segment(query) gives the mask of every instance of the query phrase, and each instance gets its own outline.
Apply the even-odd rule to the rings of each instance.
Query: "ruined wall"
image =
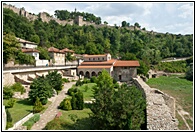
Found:
[[[5,73],[3,73],[3,86],[12,85],[15,83],[14,75],[9,72]]]
[[[74,25],[72,24],[76,24],[80,26],[87,25],[92,25],[96,27],[97,28],[104,27],[108,26],[106,27],[111,27],[111,28],[115,26],[111,26],[103,24],[98,25],[93,22],[84,21],[82,16],[79,16],[77,17],[73,20],[62,20],[52,17],[46,15],[46,12],[45,14],[44,12],[39,14],[41,19],[42,19],[43,22],[50,22],[48,21],[52,20],[56,21],[59,24],[63,25],[63,26],[67,24]],[[23,9],[20,9],[15,7],[11,5],[3,5],[3,8],[8,8],[12,10],[19,15],[26,17],[31,21],[33,21],[37,19],[39,17],[36,15],[32,14],[28,12]],[[136,29],[141,31],[142,32],[148,32],[153,34],[157,34],[157,32],[143,30],[134,26],[129,26],[131,27],[125,27],[130,30],[134,30]]]
[[[150,130],[178,130],[178,122],[176,118],[175,120],[175,99],[172,97],[164,93],[159,90],[151,88],[140,78],[134,78],[134,84],[145,93],[145,95],[147,106],[146,110],[147,116],[147,129]]]

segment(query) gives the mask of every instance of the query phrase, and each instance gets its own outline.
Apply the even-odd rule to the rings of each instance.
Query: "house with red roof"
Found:
[[[111,59],[111,55],[108,53],[109,54],[97,55],[83,55],[84,62],[83,62],[78,66],[77,71],[79,76],[81,77],[85,77],[89,78],[93,76],[98,76],[101,72],[103,69],[107,70],[111,77],[112,76],[115,80],[120,81],[128,81],[132,78],[137,76],[137,67],[141,66],[140,65],[138,61],[131,61],[133,60],[124,61],[115,59]]]

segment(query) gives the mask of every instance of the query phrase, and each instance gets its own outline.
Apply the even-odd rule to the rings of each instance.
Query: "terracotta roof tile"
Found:
[[[50,52],[61,53],[63,52],[58,49],[53,47],[49,47],[51,48],[48,48],[48,52]]]
[[[28,49],[22,49],[23,54],[24,53],[33,52],[40,52],[38,50],[30,48],[26,48]]]
[[[115,62],[114,65],[115,67],[120,66],[140,66],[139,62],[137,61],[119,61],[119,60]]]
[[[95,62],[82,62],[81,65],[111,65],[117,60],[112,59],[112,60],[105,61]]]
[[[60,51],[64,52],[68,52],[72,53],[76,52],[67,48],[65,48]]]
[[[98,68],[104,68],[102,69],[107,68],[111,68],[113,66],[78,66],[78,68],[83,68],[88,69],[93,68],[91,69]]]

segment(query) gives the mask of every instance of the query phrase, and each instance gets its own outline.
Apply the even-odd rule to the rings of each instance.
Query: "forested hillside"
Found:
[[[57,48],[62,49],[66,47],[73,50],[79,54],[102,54],[108,52],[112,54],[113,58],[130,59],[137,59],[143,61],[146,65],[157,64],[161,59],[169,57],[187,57],[193,55],[193,35],[176,35],[167,33],[165,34],[154,34],[150,32],[145,33],[138,30],[129,30],[124,27],[108,27],[96,28],[93,26],[66,25],[64,26],[60,25],[53,20],[48,23],[44,22],[40,19],[30,22],[24,17],[18,15],[11,10],[4,8],[3,11],[3,30],[4,34],[10,33],[14,33],[16,37],[22,38],[31,41],[38,43],[41,56],[43,59],[46,52],[46,48],[53,46]],[[72,16],[63,18],[60,10],[55,11],[56,15],[59,13],[58,18],[63,19],[68,19]],[[92,16],[96,19],[95,15],[89,14]],[[78,12],[77,14],[82,15]]]

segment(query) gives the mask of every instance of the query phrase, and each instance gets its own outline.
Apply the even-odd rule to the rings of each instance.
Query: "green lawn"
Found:
[[[186,80],[184,77],[184,75],[172,75],[168,77],[166,77],[162,76],[158,78],[153,78],[149,79],[147,83],[150,87],[159,89],[160,90],[170,95],[176,99],[176,103],[182,106],[183,109],[190,114],[191,118],[193,115],[193,82],[191,81]],[[179,126],[182,126],[178,128],[184,129],[185,126],[184,125],[182,121],[181,123],[180,121]],[[190,124],[188,125],[192,125],[188,118],[187,121]],[[179,119],[180,118],[177,114],[177,118]]]
[[[31,102],[26,99],[22,100],[17,99],[15,104],[14,104],[13,108],[9,108],[10,113],[12,117],[13,123],[13,124],[20,120],[32,112],[33,108],[33,106]],[[44,104],[45,109],[39,113],[43,113],[46,109],[51,103],[49,100],[48,102],[45,106]],[[8,101],[9,100],[5,100],[4,98],[3,103],[5,105],[6,105]]]
[[[93,99],[93,89],[92,89],[94,85],[95,87],[96,83],[87,83],[89,84],[84,84],[81,86],[77,88],[83,92],[84,100],[84,101],[88,101],[92,99]]]
[[[32,103],[26,100],[17,100],[13,107],[14,108],[9,108],[9,110],[13,120],[13,123],[15,123],[20,120],[24,117],[32,112],[33,106],[34,105],[30,104]],[[6,105],[8,101],[9,100],[5,100],[4,98],[3,103],[5,105]]]
[[[89,114],[92,113],[90,109],[86,108],[82,110],[75,110],[65,111],[61,110],[62,114],[63,115],[58,118],[56,118],[51,121],[46,125],[45,130],[91,130],[92,126],[90,125],[92,124],[89,117]]]

